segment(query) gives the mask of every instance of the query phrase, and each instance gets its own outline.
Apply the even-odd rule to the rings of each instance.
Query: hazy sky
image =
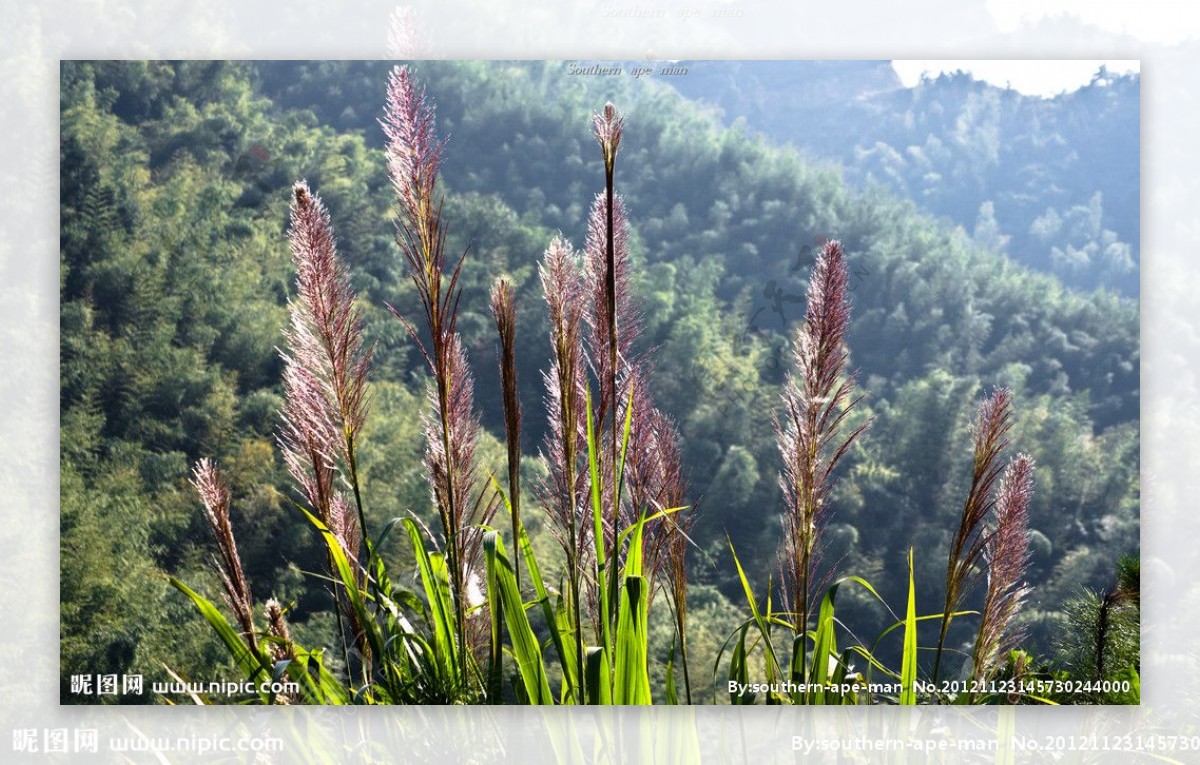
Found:
[[[1200,15],[1191,11],[1187,4],[1179,4],[1169,0],[1143,0],[1137,3],[1120,0],[984,0],[984,8],[1000,32],[1015,33],[1026,27],[1064,18],[1145,44],[1171,45],[1200,36]],[[1087,83],[1102,63],[1115,73],[1140,71],[1140,62],[1124,60],[994,61],[923,61],[893,61],[902,81],[907,85],[915,84],[923,72],[936,73],[961,69],[980,79],[1001,87],[1008,85],[1023,93],[1048,97],[1077,88]]]
[[[1135,60],[1071,60],[893,60],[893,65],[904,84],[910,87],[918,82],[922,73],[927,72],[934,76],[941,72],[953,72],[960,69],[971,73],[976,78],[1000,87],[1008,85],[1025,94],[1050,97],[1064,91],[1071,91],[1088,83],[1101,65],[1105,65],[1114,74],[1140,70],[1140,62]]]
[[[1024,23],[1031,23],[1062,16],[1073,17],[1087,24],[1109,32],[1128,36],[1143,43],[1173,44],[1196,36],[1200,25],[1200,17],[1189,4],[1170,0],[1142,0],[1136,3],[1127,0],[996,0],[985,0],[985,7],[1001,31],[1011,32]]]

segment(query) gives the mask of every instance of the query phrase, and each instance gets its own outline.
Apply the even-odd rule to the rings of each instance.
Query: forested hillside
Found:
[[[1140,251],[1140,165],[1137,147],[1140,128],[1140,76],[1099,70],[1086,87],[1048,99],[986,84],[962,72],[925,79],[912,88],[903,88],[888,62],[709,62],[695,68],[698,76],[677,79],[673,84],[684,95],[721,107],[726,123],[743,118],[747,127],[782,143],[792,143],[813,157],[838,161],[848,182],[859,188],[874,182],[917,203],[918,207],[963,227],[981,246],[1002,252],[1018,262],[1055,275],[1067,285],[1085,289],[1106,288],[1134,298],[1138,295]]]
[[[1046,251],[1084,251],[1114,228],[1120,242],[1137,242],[1137,195],[1097,194],[1092,211],[1072,189],[1020,198],[1006,179],[1047,162],[1033,144],[997,144],[967,128],[946,164],[983,151],[969,183],[933,178],[912,151],[897,165],[880,142],[836,170],[720,117],[654,78],[570,76],[560,63],[429,62],[414,66],[436,106],[439,132],[449,136],[442,166],[449,253],[466,253],[459,323],[486,432],[479,449],[484,462],[503,474],[503,416],[488,288],[499,273],[515,284],[525,474],[536,479],[545,424],[541,378],[551,355],[536,263],[556,232],[582,246],[592,197],[604,187],[589,116],[610,99],[628,118],[617,181],[630,217],[635,289],[642,306],[641,352],[653,362],[653,399],[677,424],[697,517],[688,606],[705,687],[717,649],[744,616],[744,596],[728,554],[727,533],[760,593],[775,575],[782,506],[773,420],[817,247],[828,238],[841,240],[852,272],[850,363],[866,396],[853,416],[876,419],[839,468],[825,555],[837,572],[865,576],[897,613],[904,606],[906,557],[911,545],[923,613],[940,609],[948,548],[972,474],[969,424],[980,398],[1000,384],[1014,392],[1013,446],[1036,459],[1030,599],[1024,612],[1031,652],[1049,662],[1070,601],[1083,588],[1109,588],[1119,555],[1139,552],[1139,332],[1137,299],[1075,289],[1104,283],[1136,296],[1137,254],[1110,279],[1091,261],[1079,271],[1045,268]],[[312,580],[324,553],[294,505],[276,442],[282,401],[280,335],[295,288],[285,235],[291,184],[304,178],[327,204],[374,349],[370,409],[361,464],[373,524],[411,511],[428,520],[434,514],[422,467],[425,376],[419,352],[384,303],[411,314],[419,299],[398,254],[380,124],[388,63],[66,62],[61,71],[61,616],[63,700],[71,673],[140,671],[161,678],[163,665],[200,676],[228,661],[192,607],[161,575],[169,572],[216,596],[209,532],[187,479],[195,459],[214,456],[230,478],[241,557],[256,595],[296,604],[290,615],[295,634],[321,644],[333,630],[332,597]],[[1026,120],[1011,96],[958,79],[846,107],[845,133],[933,118],[929,101],[952,85],[982,113]],[[917,208],[955,217],[932,197],[1006,221],[1059,216],[1038,253],[988,239],[982,222],[974,238]],[[1137,162],[1136,120],[1100,122],[1093,141],[1111,147],[1112,162]],[[846,622],[873,636],[892,619],[880,605],[846,594]],[[550,547],[542,515],[529,498],[524,509],[535,547]],[[1137,82],[1118,81],[1077,93],[1080,99],[1110,99]],[[886,170],[896,191],[847,183]],[[1083,141],[1064,131],[1062,156],[1088,157]],[[968,639],[969,625],[955,621],[950,644]],[[670,648],[669,627],[660,625],[658,650]]]

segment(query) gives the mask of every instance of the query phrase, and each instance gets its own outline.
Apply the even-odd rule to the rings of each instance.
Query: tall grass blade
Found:
[[[806,660],[806,654],[808,637],[807,633],[794,636],[789,670],[791,683],[798,685],[805,682],[804,664]],[[802,695],[794,691],[789,694],[795,701],[802,700]]]
[[[612,553],[613,560],[609,574],[609,603],[617,599],[619,577],[617,561],[621,542],[617,537],[616,527],[620,514],[619,510],[624,486],[625,469],[632,423],[634,386],[631,380],[629,393],[626,403],[620,451],[616,461],[617,471],[613,481],[614,489],[613,505],[614,531],[613,535],[614,543]],[[634,571],[628,571],[629,554],[627,554],[626,575],[641,575],[640,537],[641,533],[639,528],[639,541],[638,568]]]
[[[501,628],[504,618],[504,610],[503,599],[492,596],[494,590],[491,586],[491,579],[489,573],[489,589],[488,608],[490,625],[489,664],[487,680],[487,697],[491,703],[501,703],[503,687],[503,641]]]
[[[674,667],[678,641],[678,635],[672,637],[671,651],[666,665],[665,678],[665,692],[667,705],[678,705],[679,703],[676,685]]]
[[[838,584],[833,584],[823,597],[818,611],[817,628],[814,634],[814,644],[811,669],[809,676],[817,688],[806,695],[806,700],[814,704],[825,704],[827,700],[827,685],[830,681],[831,666],[836,666],[839,658],[836,642],[835,625],[835,601]]]
[[[585,685],[588,703],[592,705],[601,705],[606,706],[612,704],[612,677],[608,660],[603,647],[591,646],[586,649]]]
[[[551,627],[551,639],[559,653],[560,663],[563,669],[561,703],[566,704],[583,704],[582,682],[584,669],[576,651],[575,634],[577,630],[572,621],[573,609],[570,600],[570,590],[557,596],[553,611],[554,620]]]
[[[419,527],[412,519],[404,519],[403,523],[410,539],[418,567],[419,574],[428,603],[430,627],[433,633],[434,649],[443,670],[449,678],[457,676],[459,665],[448,570],[443,555],[429,553]]]
[[[729,680],[732,685],[729,692],[731,705],[749,705],[754,703],[755,696],[747,690],[749,679],[747,660],[746,640],[750,623],[746,622],[739,630],[730,662],[729,673]]]
[[[529,536],[523,524],[516,518],[517,544],[526,563],[526,569],[545,622],[550,627],[550,637],[563,671],[564,691],[562,698],[564,702],[579,703],[579,667],[573,634],[575,627],[571,623],[570,613],[565,599],[560,596],[556,606],[544,583]],[[504,506],[511,514],[512,508],[507,495],[492,474],[491,481]]]
[[[898,700],[901,705],[916,705],[917,651],[917,634],[916,600],[913,563],[913,551],[910,546],[908,556],[909,588],[905,624],[905,628],[901,674],[901,692]]]
[[[288,675],[301,686],[301,690],[305,695],[305,700],[311,703],[334,705],[343,705],[351,703],[351,697],[343,683],[325,667],[323,660],[324,649],[309,651],[297,647],[295,657],[288,665]]]
[[[626,561],[626,570],[619,607],[616,640],[614,701],[618,704],[651,704],[651,699],[648,666],[648,616],[649,582],[641,576],[642,552],[642,523],[640,519],[635,525],[630,541]]]
[[[762,637],[766,656],[766,677],[768,684],[773,684],[776,677],[782,674],[781,667],[773,647],[770,636],[769,617],[764,617],[759,608],[752,590],[731,540],[728,541],[739,579],[751,610],[752,620]],[[741,643],[744,651],[744,635]]]
[[[180,580],[170,576],[170,583],[193,601],[205,619],[217,633],[239,667],[249,680],[260,682],[270,678],[271,664],[265,657],[252,653],[249,647],[212,603],[191,589]],[[260,697],[265,704],[267,698],[265,694],[259,693]]]
[[[507,556],[498,532],[492,530],[485,533],[483,543],[487,564],[489,601],[500,606],[505,620],[522,684],[529,703],[537,705],[553,704],[554,700],[549,684],[539,642],[529,623],[512,565]]]
[[[325,542],[333,568],[344,589],[362,634],[368,644],[372,655],[381,657],[384,652],[384,640],[377,623],[368,610],[365,594],[360,587],[355,567],[349,560],[337,534],[306,508],[300,507],[301,511],[320,532]],[[355,643],[359,642],[360,636],[355,636]]]

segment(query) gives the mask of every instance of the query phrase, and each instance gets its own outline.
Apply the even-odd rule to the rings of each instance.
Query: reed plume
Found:
[[[295,659],[295,648],[282,606],[277,599],[272,598],[265,603],[264,612],[268,626],[268,633],[279,640],[270,644],[270,650],[275,661]]]
[[[670,418],[657,409],[651,409],[643,432],[649,434],[630,457],[630,496],[635,508],[646,508],[647,512],[676,511],[648,523],[646,539],[646,568],[651,579],[666,575],[665,588],[670,596],[681,653],[686,701],[691,704],[690,676],[686,627],[687,609],[687,577],[686,556],[692,527],[696,518],[696,507],[685,508],[688,484],[682,465],[679,431]],[[658,588],[652,587],[650,593],[651,602]]]
[[[390,16],[387,37],[387,57],[393,59],[403,59],[414,60],[431,58],[431,54],[435,47],[422,18],[412,6],[405,5],[395,7]]]
[[[280,444],[289,470],[316,515],[332,530],[351,561],[357,561],[367,529],[358,476],[357,444],[367,413],[367,380],[372,351],[363,341],[361,314],[357,308],[344,264],[338,259],[329,214],[320,200],[303,181],[294,184],[289,239],[296,272],[297,298],[289,303],[290,322],[284,333],[286,349],[279,352],[284,362],[285,403]],[[335,477],[340,470],[353,493],[354,509],[335,486]]]
[[[585,362],[581,339],[585,288],[579,260],[568,241],[557,236],[549,245],[538,268],[550,320],[551,370],[543,374],[548,424],[542,455],[548,467],[548,477],[539,488],[539,499],[555,521],[551,526],[566,554],[570,568],[576,568],[590,547],[583,516],[586,474],[580,460],[586,452]]]
[[[629,317],[622,314],[622,291],[627,282],[624,272],[627,261],[627,227],[622,203],[615,196],[615,168],[625,121],[610,101],[600,113],[593,115],[593,132],[602,152],[605,169],[605,193],[596,199],[590,219],[586,251],[589,271],[597,275],[603,262],[603,280],[593,279],[596,294],[592,314],[592,358],[602,388],[596,417],[603,423],[606,408],[609,415],[609,461],[612,479],[610,509],[607,519],[611,526],[608,559],[615,568],[618,551],[617,537],[619,526],[619,479],[616,467],[619,438],[617,409],[618,389],[618,360],[622,351],[619,328]],[[634,333],[626,332],[625,343],[626,348]]]
[[[480,429],[479,420],[474,408],[474,379],[469,367],[460,335],[453,333],[437,367],[440,377],[427,387],[428,408],[422,415],[423,431],[426,443],[425,463],[430,480],[432,499],[442,519],[445,545],[456,582],[455,599],[464,609],[468,603],[467,588],[471,576],[477,576],[481,539],[477,526],[488,522],[495,509],[493,504],[485,502],[484,493],[476,491],[477,477],[475,455]]]
[[[464,260],[460,258],[453,270],[448,270],[441,214],[443,200],[436,183],[445,141],[437,139],[434,109],[406,66],[397,66],[390,72],[385,115],[381,123],[387,139],[388,172],[397,198],[397,240],[418,295],[428,339],[424,341],[415,326],[390,305],[388,310],[401,319],[424,359],[433,379],[429,389],[430,413],[425,416],[426,458],[432,485],[432,493],[442,527],[456,609],[455,618],[458,644],[467,646],[467,584],[477,573],[482,536],[477,528],[488,521],[495,509],[494,502],[484,502],[482,493],[472,498],[475,481],[474,452],[480,426],[474,406],[473,380],[456,324],[460,291],[458,280]]]
[[[552,355],[550,371],[543,373],[548,425],[541,457],[548,467],[547,477],[537,487],[538,499],[554,521],[550,528],[565,553],[570,613],[573,619],[577,678],[583,675],[583,651],[581,595],[584,583],[580,578],[594,550],[589,524],[585,522],[586,472],[580,458],[587,453],[586,395],[587,386],[582,338],[585,287],[580,261],[569,243],[559,235],[551,241],[539,266],[539,274],[549,315]]]
[[[584,288],[588,294],[584,348],[599,387],[595,410],[599,443],[597,458],[601,480],[602,532],[607,534],[606,555],[609,579],[609,602],[616,602],[617,572],[628,564],[618,543],[619,532],[640,518],[683,505],[686,486],[680,465],[678,435],[673,423],[654,407],[649,391],[650,364],[633,353],[642,326],[632,290],[629,222],[625,202],[615,191],[615,166],[625,127],[624,119],[610,102],[593,119],[593,133],[601,149],[605,172],[605,190],[593,199],[584,249]],[[683,532],[677,517],[650,520],[645,530],[644,562],[648,582],[666,567],[672,542]],[[681,595],[686,587],[686,572],[679,557],[674,588]],[[623,453],[623,424],[629,418],[629,441]],[[590,492],[590,475],[584,477]]]
[[[933,678],[937,682],[946,636],[953,614],[975,582],[977,567],[984,554],[986,538],[983,532],[984,523],[995,507],[994,489],[1003,469],[1001,462],[1002,453],[1008,444],[1008,433],[1011,427],[1011,393],[1005,388],[998,388],[979,405],[976,421],[973,427],[973,469],[971,485],[960,518],[960,523],[951,543],[947,567],[944,606],[934,667]]]
[[[257,654],[257,641],[253,618],[253,599],[245,577],[238,552],[230,519],[230,493],[228,484],[213,462],[207,458],[202,458],[194,466],[191,482],[203,505],[205,516],[216,540],[219,555],[214,557],[214,566],[221,577],[226,601],[233,612],[245,639],[253,652]]]
[[[500,276],[493,286],[490,305],[500,342],[499,360],[506,439],[513,549],[517,550],[519,545],[520,507],[521,410],[518,394],[518,383],[515,354],[516,320],[515,300],[512,283],[506,278]],[[515,581],[520,587],[520,555],[514,555],[513,561]]]
[[[367,374],[373,351],[363,343],[361,319],[345,267],[337,255],[331,220],[324,205],[303,180],[294,184],[288,239],[296,272],[297,297],[289,302],[289,325],[284,329],[285,349],[278,351],[284,363],[283,384],[285,398],[278,441],[289,472],[315,516],[329,529],[362,583],[366,575],[361,562],[367,531],[357,466],[357,444],[367,413]],[[362,659],[363,675],[369,675],[370,654],[359,618],[347,600],[334,590],[335,610],[341,632],[344,612]],[[336,484],[340,473],[352,491],[354,507]],[[336,575],[336,567],[330,557],[329,570]]]
[[[849,429],[845,420],[862,396],[855,396],[855,375],[845,373],[848,357],[846,338],[851,313],[848,286],[848,272],[841,243],[829,240],[819,253],[808,285],[805,321],[794,334],[792,349],[793,370],[786,379],[782,396],[784,405],[782,416],[776,415],[777,444],[785,465],[780,480],[787,508],[781,557],[784,604],[794,615],[793,632],[801,636],[807,628],[812,590],[815,581],[821,531],[827,520],[833,470],[870,423],[869,419]]]
[[[630,278],[629,228],[624,201],[620,196],[615,199],[612,210],[614,227],[610,243],[607,225],[608,208],[606,195],[598,194],[594,199],[589,217],[584,252],[584,270],[588,296],[586,348],[600,386],[600,394],[597,404],[597,418],[602,420],[600,406],[605,416],[610,415],[609,402],[620,399],[618,381],[628,366],[633,345],[639,333],[641,321],[633,300]],[[612,261],[607,253],[611,244]]]
[[[683,472],[678,430],[670,418],[652,405],[648,393],[646,365],[637,363],[630,370],[629,375],[633,393],[629,448],[626,457],[625,480],[628,500],[622,508],[622,524],[627,526],[639,517],[649,517],[669,509],[676,512],[646,522],[643,563],[647,578],[653,580],[669,568],[669,548],[680,532],[679,519],[687,491],[687,483]],[[652,588],[649,599],[653,600],[656,590]]]
[[[1021,640],[1022,632],[1013,623],[1030,588],[1023,581],[1031,555],[1029,544],[1028,511],[1033,492],[1033,459],[1023,454],[1017,456],[1007,467],[1000,481],[996,496],[994,525],[985,537],[983,557],[987,566],[987,584],[980,626],[973,653],[973,678],[981,682],[994,671],[1004,655]]]
[[[620,529],[629,522],[633,513],[620,500],[619,451],[623,437],[622,428],[630,394],[644,398],[644,391],[635,385],[635,372],[630,356],[639,321],[632,299],[629,278],[628,225],[621,197],[611,197],[607,192],[594,197],[583,254],[583,277],[586,296],[584,347],[588,364],[597,379],[599,394],[593,400],[593,413],[596,424],[598,474],[601,480],[602,532],[607,538],[604,547],[609,576],[610,600],[614,600],[621,553],[617,542]],[[636,451],[640,439],[631,430],[630,449]],[[584,475],[585,493],[591,491],[590,476]]]
[[[436,265],[432,260],[443,251],[438,245],[441,200],[437,196],[437,176],[445,143],[437,139],[434,107],[426,100],[424,88],[416,84],[408,67],[399,66],[390,71],[384,119],[380,122],[388,142],[386,152],[389,176],[398,198],[401,223],[409,225],[419,240],[420,250],[416,254],[427,264]]]

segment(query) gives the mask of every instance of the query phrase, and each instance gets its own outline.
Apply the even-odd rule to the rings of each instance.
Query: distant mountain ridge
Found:
[[[986,246],[1003,252],[1018,262],[1057,275],[1066,285],[1079,289],[1108,288],[1128,297],[1138,295],[1140,161],[1140,76],[1098,71],[1088,86],[1048,99],[990,85],[962,72],[925,79],[912,88],[905,87],[888,61],[708,61],[691,63],[689,75],[670,82],[683,96],[720,108],[728,125],[743,120],[745,127],[776,142],[791,143],[812,157],[840,162],[846,180],[859,187],[875,181],[909,198],[923,210],[949,218]]]

